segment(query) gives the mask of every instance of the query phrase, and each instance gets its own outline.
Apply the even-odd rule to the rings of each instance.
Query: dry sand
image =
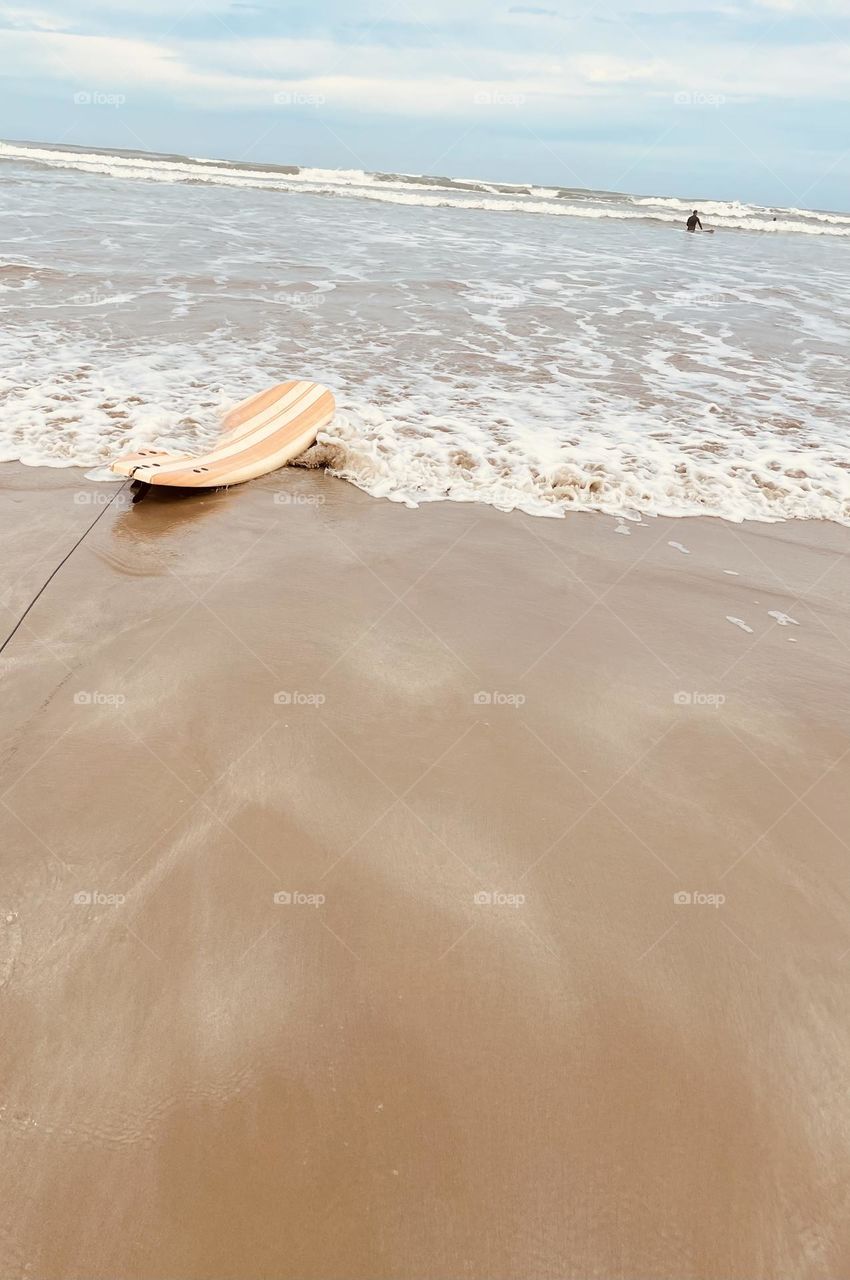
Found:
[[[0,1274],[4,1280],[649,1280],[789,1280],[850,1275],[850,893],[848,889],[850,568],[846,528],[654,520],[619,535],[615,519],[583,515],[552,522],[446,503],[408,511],[317,473],[288,471],[228,493],[113,504],[44,593],[2,658],[2,911],[0,915]],[[2,470],[3,635],[111,492],[78,471]]]

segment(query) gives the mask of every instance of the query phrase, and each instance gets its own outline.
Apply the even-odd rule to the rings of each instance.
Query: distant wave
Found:
[[[32,144],[0,142],[0,160],[70,170],[117,179],[149,182],[199,184],[358,199],[403,205],[604,220],[680,224],[695,202],[673,197],[643,197],[617,193],[487,182],[477,179],[300,167],[289,165],[255,164],[180,156]],[[793,209],[769,209],[750,204],[707,200],[698,205],[707,223],[716,229],[850,237],[850,214]]]

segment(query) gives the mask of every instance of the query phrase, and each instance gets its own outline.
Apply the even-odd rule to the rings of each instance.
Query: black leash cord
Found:
[[[38,600],[56,575],[110,507],[114,501],[123,491],[129,481],[125,480],[124,484],[116,491],[88,527],[46,579],[0,647],[0,655],[13,638]]]

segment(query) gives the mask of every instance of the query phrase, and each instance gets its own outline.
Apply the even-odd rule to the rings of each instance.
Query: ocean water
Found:
[[[850,214],[434,178],[242,164],[3,142],[0,155],[0,459],[49,466],[79,466],[104,479],[109,460],[130,447],[203,448],[214,440],[221,412],[272,381],[305,375],[329,385],[337,396],[338,416],[321,438],[321,458],[338,475],[378,497],[413,504],[437,500],[471,501],[550,517],[581,508],[633,516],[711,514],[734,520],[815,517],[850,523],[850,478],[846,365],[850,334]],[[716,235],[686,235],[682,220],[696,203]]]

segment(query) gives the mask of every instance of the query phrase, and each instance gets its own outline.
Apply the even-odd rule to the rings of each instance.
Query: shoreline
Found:
[[[838,1078],[850,1045],[845,1010],[850,921],[845,834],[850,816],[850,571],[844,526],[811,521],[734,524],[708,517],[652,517],[618,535],[617,518],[580,511],[554,521],[449,501],[407,509],[315,471],[290,468],[225,492],[114,503],[49,586],[2,657],[3,859],[0,983],[6,1014],[0,1271],[55,1279],[412,1280],[613,1277],[700,1280],[776,1275],[803,1280],[840,1274],[850,1248],[845,1209],[850,1109]],[[2,636],[95,514],[108,487],[63,470],[7,464],[0,471],[0,524],[7,543]]]

